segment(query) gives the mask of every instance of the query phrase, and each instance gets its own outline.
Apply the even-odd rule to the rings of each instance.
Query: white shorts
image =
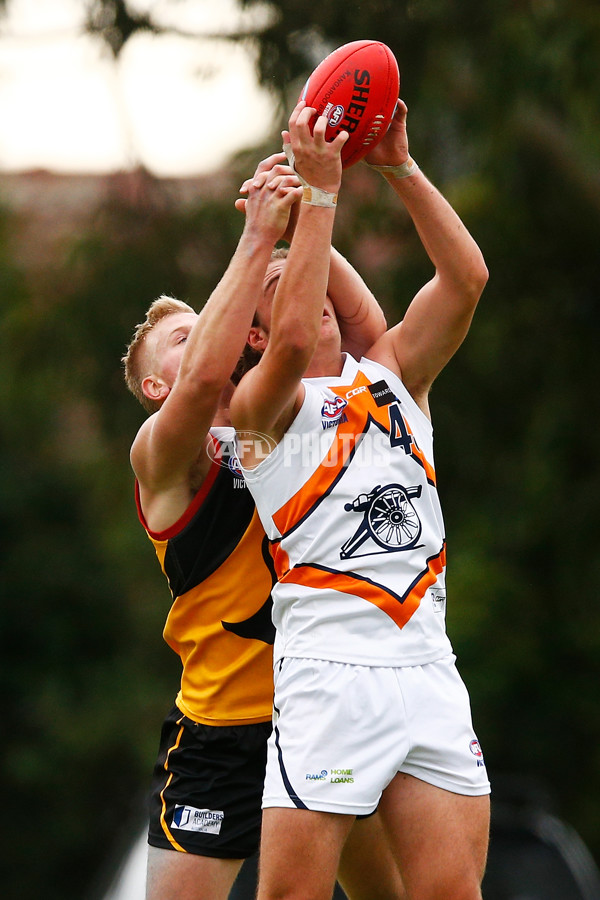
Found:
[[[472,727],[469,697],[456,668],[454,654],[441,660],[421,666],[391,668],[362,666],[310,659],[286,658],[275,667],[274,730],[269,740],[263,807],[294,807],[345,814],[368,815],[376,809],[383,790],[399,771],[451,792],[476,796],[491,792],[481,749]]]

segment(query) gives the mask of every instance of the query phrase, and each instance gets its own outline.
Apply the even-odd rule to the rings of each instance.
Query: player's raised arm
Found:
[[[377,300],[363,279],[353,266],[333,245],[330,252],[330,263],[327,293],[333,304],[340,330],[342,343],[342,349],[358,359],[387,331],[386,318]],[[295,230],[300,205],[300,201],[295,203],[291,212],[287,230],[283,237],[290,244]]]
[[[385,333],[387,326],[385,316],[378,302],[360,275],[354,268],[333,246],[331,250],[328,289],[328,294],[333,304],[340,329],[342,342],[342,348],[358,359]]]
[[[393,328],[377,342],[366,355],[392,368],[399,369],[403,382],[418,403],[427,411],[427,395],[433,381],[458,348],[467,334],[476,306],[487,281],[488,273],[481,251],[455,211],[409,156],[406,129],[407,107],[399,100],[397,110],[386,137],[366,158],[366,162],[380,170],[409,212],[425,249],[435,267],[435,275],[414,297],[402,322]]]
[[[327,120],[323,117],[317,118],[312,135],[309,127],[316,112],[301,101],[291,115],[289,129],[285,136],[291,142],[298,172],[308,184],[304,189],[297,225],[288,256],[275,290],[270,318],[269,337],[260,348],[264,352],[259,364],[244,376],[237,388],[231,404],[231,417],[236,430],[261,432],[278,441],[289,424],[302,395],[301,380],[312,357],[319,339],[328,285],[330,249],[337,194],[341,181],[341,149],[348,135],[343,131],[333,142],[326,142],[324,137]],[[246,459],[244,464],[252,468],[252,460]]]
[[[359,360],[364,354],[387,329],[386,318],[377,300],[360,275],[352,265],[333,245],[330,252],[330,262],[328,286],[328,294],[333,304],[340,329],[343,349]],[[287,229],[282,239],[291,245],[297,222],[301,200],[294,203],[291,211]],[[236,209],[245,213],[246,199],[241,197],[236,203]],[[252,181],[248,179],[241,186],[240,193],[246,194]]]
[[[285,230],[290,208],[297,197],[299,181],[285,163],[284,154],[277,154],[259,165],[249,195],[245,227],[230,265],[198,317],[192,312],[167,316],[150,331],[139,351],[144,370],[141,386],[145,397],[159,409],[142,426],[132,448],[131,459],[140,487],[143,509],[152,530],[161,530],[169,526],[185,511],[193,493],[192,480],[197,484],[209,467],[210,461],[204,450],[207,436],[220,400],[244,346],[273,246]]]

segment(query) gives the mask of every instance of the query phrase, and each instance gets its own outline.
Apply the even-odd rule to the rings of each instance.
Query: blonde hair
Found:
[[[147,397],[142,390],[142,381],[150,373],[147,369],[148,365],[147,355],[143,353],[146,338],[157,323],[167,316],[177,313],[189,313],[196,314],[195,310],[187,304],[175,298],[166,295],[162,295],[154,300],[147,311],[144,321],[136,326],[132,339],[122,360],[126,384],[129,389],[149,413],[153,413],[159,409],[161,404]]]

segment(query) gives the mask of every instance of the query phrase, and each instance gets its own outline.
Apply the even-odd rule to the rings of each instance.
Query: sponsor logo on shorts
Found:
[[[305,776],[306,780],[315,781],[327,781],[333,784],[350,783],[354,783],[353,769],[346,769],[337,768],[329,770],[324,769],[317,773],[313,774],[308,772]]]
[[[212,834],[219,834],[224,817],[224,812],[205,809],[200,809],[188,806],[180,805],[175,805],[171,827],[179,830]]]
[[[484,762],[483,753],[480,745],[478,739],[474,739],[469,743],[469,748],[472,754],[476,757],[477,765],[479,767],[484,767]]]
[[[330,774],[330,783],[354,783],[353,769],[331,769]]]

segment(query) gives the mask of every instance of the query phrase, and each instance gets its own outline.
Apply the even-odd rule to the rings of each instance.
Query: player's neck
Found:
[[[213,419],[213,426],[220,427],[231,426],[231,423],[229,409],[231,398],[235,388],[231,381],[228,381],[223,390],[219,399],[219,403]]]
[[[338,345],[334,347],[325,345],[318,347],[305,373],[305,377],[310,378],[328,376],[339,376],[342,372],[344,360]]]
[[[212,424],[215,427],[226,427],[231,426],[231,422],[229,412],[229,408],[219,408],[216,412]]]

